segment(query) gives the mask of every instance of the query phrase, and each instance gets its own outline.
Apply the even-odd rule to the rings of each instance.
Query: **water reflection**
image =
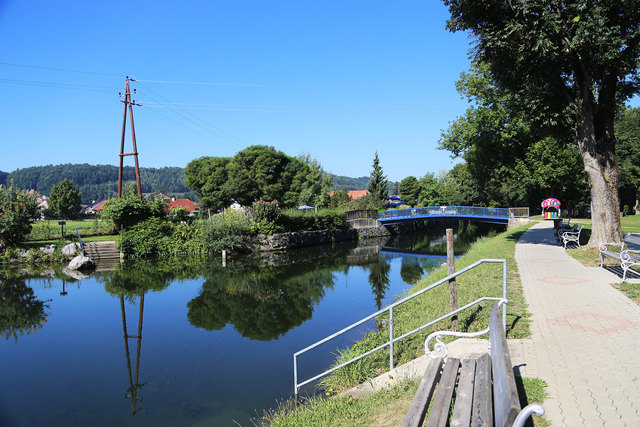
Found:
[[[8,340],[12,337],[16,344],[19,336],[28,335],[37,332],[45,324],[47,315],[44,309],[49,307],[45,302],[36,298],[33,290],[27,286],[24,279],[10,278],[0,278],[0,338]]]
[[[87,278],[73,276],[59,269],[33,270],[0,282],[0,335],[4,338],[28,335],[16,345],[0,341],[0,357],[6,369],[3,380],[7,386],[0,389],[0,425],[250,425],[250,417],[291,394],[291,353],[390,303],[445,259],[446,245],[440,229],[425,233],[399,236],[388,239],[341,243],[286,252],[228,258],[224,268],[220,258],[196,257],[137,261],[104,267]],[[310,371],[328,367],[334,359],[334,347],[304,360]],[[367,330],[362,329],[335,345],[342,348]],[[460,226],[456,230],[457,240],[469,230]],[[68,283],[79,279],[77,290]],[[67,399],[69,390],[74,393],[74,399]],[[457,241],[456,253],[464,249]]]

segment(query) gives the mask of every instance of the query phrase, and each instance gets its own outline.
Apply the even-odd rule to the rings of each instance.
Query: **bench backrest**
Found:
[[[498,304],[494,304],[492,310],[490,321],[490,335],[491,357],[493,381],[494,417],[496,426],[511,426],[521,409],[507,342],[505,332],[502,323]]]

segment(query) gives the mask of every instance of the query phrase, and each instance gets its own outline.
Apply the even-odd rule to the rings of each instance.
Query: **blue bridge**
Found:
[[[386,224],[412,220],[445,219],[461,219],[474,220],[484,222],[502,224],[508,224],[510,218],[521,216],[517,210],[523,208],[505,208],[483,207],[455,206],[433,206],[425,207],[379,211],[378,215],[378,219],[382,224]],[[526,215],[528,218],[528,208],[524,208],[527,210]]]

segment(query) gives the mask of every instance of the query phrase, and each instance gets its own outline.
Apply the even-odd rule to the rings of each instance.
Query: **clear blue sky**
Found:
[[[133,109],[141,167],[183,166],[200,156],[231,156],[248,145],[270,145],[293,157],[306,152],[319,161],[327,172],[355,177],[369,175],[375,151],[379,153],[383,170],[391,181],[452,168],[453,164],[447,151],[436,150],[440,132],[468,108],[454,88],[460,73],[469,68],[467,35],[446,32],[447,9],[437,0],[249,1],[42,1],[0,0],[0,91],[1,143],[0,170],[7,172],[30,166],[66,163],[118,164],[123,107],[117,92],[123,91],[126,74],[135,77],[136,101],[144,106]],[[130,151],[129,128],[125,150]],[[124,164],[134,164],[130,156]]]

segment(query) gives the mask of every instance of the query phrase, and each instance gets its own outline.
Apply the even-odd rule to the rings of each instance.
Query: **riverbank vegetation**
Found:
[[[331,425],[348,426],[397,426],[401,424],[418,387],[419,380],[401,382],[400,384],[357,399],[350,397],[335,396],[331,397],[311,397],[304,405],[296,407],[293,403],[281,405],[278,409],[268,412],[257,422],[259,425],[277,427],[298,426],[319,427]],[[522,408],[533,402],[542,403],[547,397],[545,381],[535,378],[524,378],[515,377]],[[551,424],[544,418],[534,417],[534,426],[539,427],[546,427]]]
[[[507,338],[522,338],[529,335],[529,315],[526,310],[514,256],[516,242],[531,224],[497,235],[481,238],[461,257],[456,260],[456,271],[461,269],[481,259],[506,259],[508,268],[508,285]],[[405,304],[394,311],[394,336],[399,336],[449,312],[449,287],[445,284]],[[457,284],[458,306],[462,306],[484,296],[500,297],[502,293],[502,264],[484,264],[458,277]],[[389,363],[389,352],[379,351],[339,370],[322,380],[323,386],[341,390],[360,383],[387,370]],[[394,361],[400,365],[424,353],[423,345],[425,338],[431,331],[449,329],[449,321],[443,321],[394,345]],[[378,330],[369,333],[350,348],[341,350],[335,365],[343,363],[387,341],[389,335],[388,324],[383,316],[377,322]],[[473,332],[485,329],[489,324],[490,304],[467,310],[459,315],[459,330],[467,332]],[[448,275],[446,267],[442,267],[413,288],[409,295],[443,278]]]
[[[362,399],[343,398],[336,394],[387,371],[389,364],[388,349],[383,349],[339,370],[322,380],[320,385],[326,396],[311,398],[308,404],[298,407],[283,405],[276,411],[266,414],[262,420],[263,424],[279,426],[309,425],[398,425],[402,420],[417,387],[417,382],[407,382],[393,388],[380,391]],[[457,271],[481,259],[488,258],[507,258],[508,272],[507,283],[508,287],[507,338],[522,338],[529,335],[529,317],[522,293],[515,257],[515,244],[531,224],[496,235],[483,238],[474,243],[465,255],[456,260]],[[398,336],[450,311],[448,285],[444,285],[394,310],[394,336]],[[458,306],[463,305],[483,296],[502,296],[502,271],[501,264],[487,264],[457,277]],[[395,364],[399,365],[424,354],[424,340],[431,331],[449,329],[450,320],[446,320],[395,344],[394,353]],[[388,324],[383,317],[376,322],[377,330],[367,334],[350,348],[340,350],[336,366],[387,341],[389,335]],[[459,314],[460,330],[468,332],[478,331],[487,328],[490,308],[489,304],[478,308],[473,308]],[[524,378],[525,400],[540,401],[545,399],[544,383],[539,380]],[[411,289],[411,294],[447,276],[447,269],[443,266]]]

